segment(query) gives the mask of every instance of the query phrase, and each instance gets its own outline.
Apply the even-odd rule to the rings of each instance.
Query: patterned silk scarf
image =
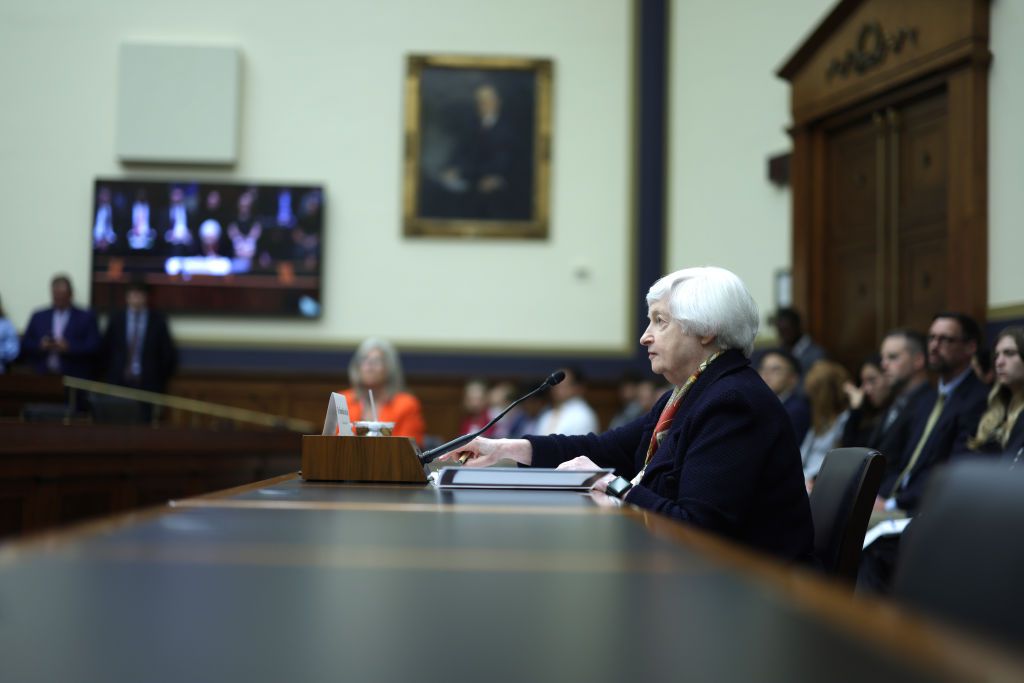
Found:
[[[672,394],[664,407],[653,432],[646,456],[644,466],[632,481],[635,486],[641,481],[652,458],[670,428],[679,405],[692,386],[709,365],[722,354],[722,350],[713,354],[700,364],[696,372],[692,374],[682,386],[675,387]]]

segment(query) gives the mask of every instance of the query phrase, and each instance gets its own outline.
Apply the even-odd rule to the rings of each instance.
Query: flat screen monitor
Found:
[[[90,232],[92,248],[92,306],[100,312],[123,308],[125,287],[134,281],[148,284],[153,305],[166,312],[197,314],[320,317],[324,195],[322,186],[283,184],[244,184],[213,182],[96,179]]]

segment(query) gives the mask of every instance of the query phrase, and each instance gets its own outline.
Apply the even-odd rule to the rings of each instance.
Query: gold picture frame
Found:
[[[552,60],[445,55],[435,56],[411,55],[407,61],[403,204],[404,234],[408,237],[547,238],[549,231],[549,198],[551,155]]]

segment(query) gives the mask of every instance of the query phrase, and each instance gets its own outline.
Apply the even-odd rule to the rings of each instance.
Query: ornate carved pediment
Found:
[[[901,53],[905,46],[914,46],[917,42],[918,32],[917,28],[902,28],[890,33],[886,33],[880,21],[872,21],[862,25],[855,45],[846,51],[842,58],[833,58],[829,64],[826,74],[826,79],[837,77],[846,77],[851,74],[862,75],[871,69],[884,63],[888,55]]]

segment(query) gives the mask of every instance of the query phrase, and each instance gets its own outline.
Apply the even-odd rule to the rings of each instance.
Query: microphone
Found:
[[[421,463],[425,465],[430,463],[440,456],[457,449],[468,443],[488,430],[513,408],[522,402],[542,392],[564,380],[566,374],[560,370],[551,374],[541,385],[515,401],[508,406],[500,413],[487,423],[484,427],[473,433],[461,436],[437,447],[424,452],[419,456]]]

